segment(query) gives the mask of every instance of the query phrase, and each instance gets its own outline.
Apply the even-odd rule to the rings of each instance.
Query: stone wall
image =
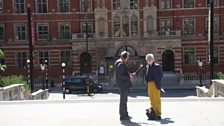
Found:
[[[25,90],[23,84],[12,84],[12,85],[0,88],[0,101],[4,101],[19,100],[38,100],[47,99],[49,96],[49,94],[48,90],[42,90],[42,89],[37,91],[33,93],[32,94],[26,91]]]
[[[219,96],[224,97],[224,80],[215,79],[217,80],[212,80],[212,85],[208,88],[204,87],[204,86],[202,87],[196,86],[196,90],[198,98],[199,97],[221,97]]]

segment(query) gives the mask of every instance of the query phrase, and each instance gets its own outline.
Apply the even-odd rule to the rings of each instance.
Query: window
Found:
[[[192,8],[196,5],[195,4],[194,0],[183,0],[183,4],[184,8]]]
[[[25,0],[14,0],[14,4],[15,10],[14,9],[15,13],[25,13]]]
[[[128,37],[129,35],[129,21],[128,17],[123,17],[122,24],[122,29],[123,27],[122,32],[122,36],[124,37]]]
[[[214,17],[213,20],[213,33],[217,35],[218,33],[219,35],[219,18],[218,17]],[[208,34],[208,17],[206,20],[206,24],[205,29],[206,27],[205,31],[206,29],[206,34]]]
[[[183,32],[184,30],[183,34],[186,35],[195,35],[195,20],[193,19],[185,19],[183,24],[184,26]]]
[[[36,5],[37,11],[36,9],[37,13],[47,13],[48,12],[47,1],[48,0],[36,0]]]
[[[92,0],[80,0],[80,11],[83,12],[90,12],[92,10],[91,1]]]
[[[214,46],[213,48],[214,52],[212,53],[214,54],[213,57],[214,55],[213,62],[216,64],[218,64],[219,60],[219,56],[218,58],[219,54],[218,51],[219,53],[218,46]],[[208,55],[207,60],[210,64],[210,49],[208,46],[207,51],[207,57]]]
[[[47,65],[48,67],[49,65],[49,55],[48,51],[42,51],[40,52],[39,53],[39,64],[44,64],[45,62],[43,61],[48,60]]]
[[[70,23],[61,23],[59,24],[59,28],[60,32],[59,30],[60,34],[59,32],[60,36],[60,39],[65,39],[63,40],[70,39]]]
[[[15,24],[15,40],[26,40],[26,25],[22,23],[21,24],[19,23],[17,24]]]
[[[187,64],[194,64],[195,62],[195,58],[194,60],[195,54],[195,49],[193,48],[184,48],[184,63]]]
[[[68,12],[69,10],[69,0],[59,0],[59,12]]]
[[[170,19],[161,19],[160,22],[160,31],[168,31],[172,29],[172,20]]]
[[[4,40],[4,37],[5,33],[4,24],[0,24],[0,41]]]
[[[86,23],[87,25],[87,32],[89,33],[93,33],[93,26],[92,22],[86,22],[88,23],[84,22],[81,22],[81,31],[82,33],[86,33]]]
[[[134,36],[138,36],[138,18],[135,16],[133,16],[131,20],[131,35]]]
[[[0,13],[3,13],[3,0],[0,0]]]
[[[44,24],[41,23],[39,24],[37,24],[37,39],[40,40],[48,40],[49,38],[48,25],[49,24],[43,23]]]
[[[120,22],[120,18],[119,17],[115,17],[114,20],[113,26],[114,32],[114,37],[120,37],[121,35]]]
[[[130,9],[138,9],[138,0],[130,0]]]
[[[72,62],[71,51],[61,51],[61,63],[66,63],[66,66],[71,66],[72,64]]]
[[[160,0],[160,9],[171,9],[171,0]]]
[[[219,0],[213,0],[214,2],[214,7],[217,7],[219,4]],[[207,6],[210,7],[210,1],[212,0],[207,0]]]
[[[120,10],[121,9],[121,5],[120,0],[113,0],[113,1],[112,5],[113,3],[112,7],[113,5],[113,10]]]
[[[17,52],[16,55],[16,62],[17,60],[16,67],[19,68],[26,68],[27,62],[27,56],[26,52]]]

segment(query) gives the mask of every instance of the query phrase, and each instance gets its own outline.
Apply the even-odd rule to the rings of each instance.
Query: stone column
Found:
[[[102,0],[102,8],[105,8],[105,0]]]
[[[99,0],[96,0],[97,7],[95,8],[99,8]]]
[[[151,6],[154,6],[154,0],[151,0]]]
[[[148,7],[148,3],[149,5],[148,0],[145,0],[145,4],[147,8]]]

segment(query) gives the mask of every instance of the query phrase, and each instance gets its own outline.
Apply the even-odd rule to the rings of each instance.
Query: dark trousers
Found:
[[[120,86],[120,104],[119,109],[120,117],[127,117],[128,116],[127,107],[128,95],[129,89],[127,88],[121,88]]]

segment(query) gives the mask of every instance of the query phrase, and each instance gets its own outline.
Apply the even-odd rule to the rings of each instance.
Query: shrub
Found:
[[[220,72],[218,73],[219,79],[224,79],[224,73]]]
[[[27,92],[30,92],[30,88],[26,81],[22,79],[24,78],[21,76],[11,75],[13,76],[0,76],[0,87],[8,86],[12,84],[24,84],[24,87]]]

